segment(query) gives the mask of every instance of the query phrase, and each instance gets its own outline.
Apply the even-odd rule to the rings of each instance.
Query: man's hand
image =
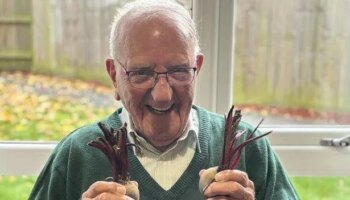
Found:
[[[255,196],[254,183],[250,180],[249,180],[248,176],[245,172],[237,170],[225,170],[220,172],[215,175],[215,181],[211,183],[205,191],[204,196],[209,200],[239,200],[254,200]],[[202,175],[201,170],[200,175]]]
[[[111,200],[109,199],[118,200],[131,200],[133,199],[125,195],[126,191],[126,189],[123,185],[113,182],[97,181],[90,186],[88,190],[84,192],[81,199],[84,200]]]

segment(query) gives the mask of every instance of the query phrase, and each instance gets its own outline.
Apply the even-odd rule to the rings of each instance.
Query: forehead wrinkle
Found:
[[[119,55],[124,54],[125,46],[135,43],[135,38],[132,37],[131,34],[138,31],[146,34],[142,28],[143,24],[148,24],[158,26],[157,28],[162,29],[161,31],[157,30],[153,30],[153,32],[147,34],[151,37],[159,37],[163,34],[171,34],[181,41],[186,44],[186,48],[194,53],[195,49],[192,39],[187,30],[183,25],[176,20],[168,16],[160,11],[149,13],[144,13],[141,15],[136,15],[138,14],[131,13],[121,18],[120,22],[118,38],[119,43],[117,47],[117,51]],[[170,41],[167,43],[171,43],[174,41]],[[163,27],[167,27],[166,29]]]
[[[139,53],[143,55],[150,53],[151,54],[153,50],[165,49],[169,50],[169,47],[174,47],[178,52],[183,53],[188,55],[192,55],[193,48],[192,48],[191,44],[179,28],[174,22],[170,20],[166,20],[159,18],[149,18],[149,20],[144,20],[140,21],[136,19],[130,19],[129,17],[128,21],[123,24],[125,28],[123,32],[122,40],[123,44],[123,48],[118,51],[124,55],[129,57],[125,59],[130,59],[130,55],[132,57],[139,54]],[[150,51],[145,50],[147,47]],[[153,42],[147,42],[153,40]],[[168,54],[173,52],[167,52]],[[130,53],[135,54],[131,55]]]

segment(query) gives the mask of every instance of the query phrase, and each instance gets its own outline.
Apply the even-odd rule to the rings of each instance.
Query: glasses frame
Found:
[[[159,75],[163,75],[164,74],[167,81],[170,86],[175,86],[173,87],[181,86],[185,86],[189,85],[193,82],[197,68],[198,67],[188,67],[188,69],[192,69],[194,74],[191,81],[189,83],[182,85],[173,85],[172,82],[169,82],[168,75],[168,74],[170,70],[163,72],[157,72],[153,70],[150,70],[156,75],[152,78],[154,79],[154,83],[152,87],[138,87],[130,81],[130,73],[139,71],[137,70],[129,70],[131,71],[126,70],[125,65],[122,64],[119,60],[120,59],[115,58],[115,59],[121,67],[122,67],[126,74],[130,83],[130,85],[136,88],[143,89],[149,89],[154,87],[157,83],[159,79]]]

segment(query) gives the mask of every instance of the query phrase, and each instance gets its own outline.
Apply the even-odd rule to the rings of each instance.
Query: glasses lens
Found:
[[[155,72],[148,70],[141,70],[137,71],[133,71],[129,72],[129,80],[134,87],[141,88],[149,88],[153,87],[155,81],[154,77],[156,76],[155,73]]]
[[[149,70],[141,70],[137,71],[130,71],[128,75],[129,75],[129,80],[132,86],[136,88],[144,89],[151,88],[156,84],[157,78],[157,73],[153,71]],[[172,69],[167,72],[167,79],[170,85],[173,86],[181,86],[190,84],[193,81],[195,69],[191,68],[175,68],[177,69]]]
[[[194,69],[192,68],[180,68],[178,69],[172,69],[168,71],[168,77],[170,84],[175,85],[186,85],[192,82],[194,75]]]

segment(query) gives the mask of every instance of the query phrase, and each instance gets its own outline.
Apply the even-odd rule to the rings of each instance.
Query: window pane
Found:
[[[73,1],[69,0],[58,0],[33,2],[25,0],[18,0],[14,1],[4,1],[0,7],[0,135],[0,140],[60,140],[68,133],[81,126],[95,121],[107,116],[122,103],[114,101],[112,85],[104,68],[104,61],[109,55],[109,38],[110,26],[117,9],[129,1],[127,0]],[[179,0],[185,7],[191,10],[192,0]]]
[[[104,68],[104,61],[108,55],[108,42],[110,26],[117,7],[124,5],[128,0],[73,1],[65,0],[39,1],[34,3],[24,0],[4,1],[0,11],[0,36],[1,40],[0,53],[0,140],[59,140],[78,127],[101,119],[111,113],[119,104],[113,98],[113,90],[107,74]]]
[[[350,124],[350,64],[349,60],[350,44],[350,23],[347,22],[350,5],[349,1],[343,0],[336,1],[328,0],[324,1],[314,0],[307,1],[301,0],[291,0],[279,1],[275,0],[255,1],[237,0],[235,42],[234,99],[237,106],[241,108],[249,119],[254,121],[258,118],[265,117],[265,124]]]

